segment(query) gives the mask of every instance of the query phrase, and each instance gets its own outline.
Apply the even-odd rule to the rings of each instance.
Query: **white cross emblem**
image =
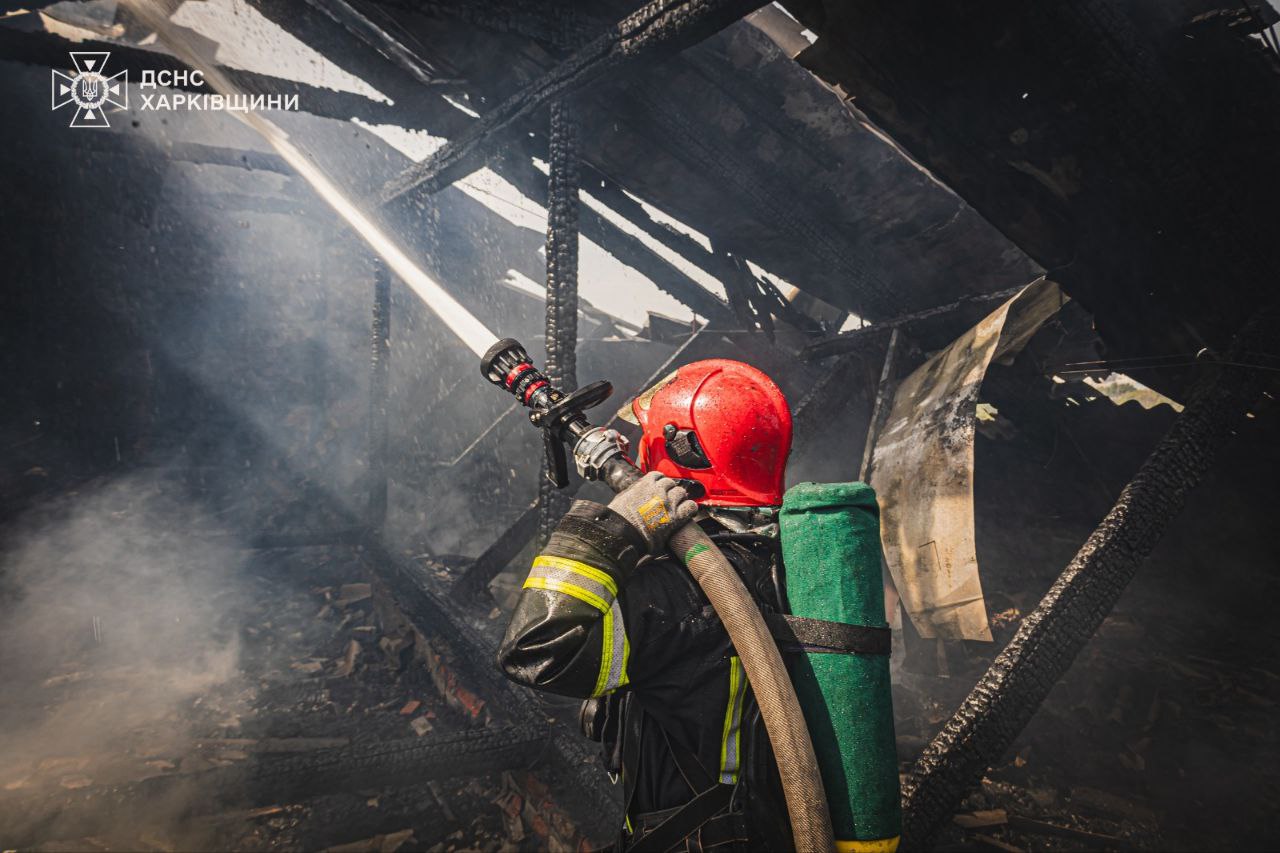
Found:
[[[70,127],[110,127],[105,108],[109,105],[124,109],[128,108],[127,70],[118,72],[108,77],[105,73],[105,66],[110,56],[109,52],[81,52],[69,53],[76,72],[70,75],[56,70],[52,71],[52,109],[56,110],[69,104],[75,104],[76,110],[70,122]]]

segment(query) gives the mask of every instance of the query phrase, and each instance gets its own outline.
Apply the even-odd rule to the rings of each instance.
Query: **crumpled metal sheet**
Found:
[[[905,609],[921,637],[992,641],[976,557],[973,501],[975,420],[979,389],[991,361],[1009,363],[1042,324],[1068,301],[1056,283],[1042,278],[1031,283],[898,384],[887,418],[875,441],[870,480],[877,493],[881,509],[882,539],[885,558]]]

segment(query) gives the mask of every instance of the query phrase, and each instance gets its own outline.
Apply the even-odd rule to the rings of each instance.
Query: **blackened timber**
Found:
[[[342,792],[412,786],[431,780],[478,776],[529,767],[547,752],[549,742],[546,727],[528,723],[509,726],[496,726],[449,735],[357,743],[349,746],[254,760],[249,763],[183,774],[167,774],[128,784],[91,786],[75,792],[0,799],[0,824],[6,827],[6,841],[20,847],[35,847],[46,837],[49,824],[56,822],[59,831],[75,837],[98,835],[148,816],[162,806],[174,820],[187,820],[234,808],[298,801]]]
[[[1246,352],[1267,350],[1280,335],[1280,306],[1274,305],[1256,315],[1236,336],[1222,362],[1208,364],[1196,381],[1186,407],[1131,480],[1114,505],[1036,607],[1023,620],[1013,638],[916,762],[903,787],[904,842],[914,848],[926,847],[933,832],[954,813],[962,797],[1008,749],[1112,609],[1138,569],[1183,508],[1189,494],[1210,470],[1214,457],[1264,389],[1268,373],[1231,366],[1247,360]]]
[[[450,595],[457,600],[466,601],[476,597],[499,574],[513,561],[539,531],[539,508],[542,500],[535,500],[522,510],[520,514],[468,568],[451,589]]]
[[[726,304],[649,247],[608,220],[588,208],[580,210],[579,227],[581,234],[607,250],[619,260],[647,277],[660,289],[688,307],[699,316],[726,324],[731,316]],[[543,205],[547,205],[546,182],[539,171],[532,166],[526,149],[522,145],[494,163],[495,171],[514,185],[526,196]]]
[[[713,144],[699,128],[701,119],[674,108],[649,81],[638,80],[618,87],[630,97],[629,105],[648,127],[647,135],[661,139],[664,148],[699,173],[711,176],[721,186],[748,205],[756,217],[790,234],[806,251],[814,254],[830,268],[844,273],[848,287],[858,295],[861,315],[883,316],[901,313],[901,301],[890,286],[862,259],[847,249],[847,240],[800,202],[783,197],[787,190],[762,176],[758,162],[736,156],[734,152]]]
[[[431,195],[477,169],[495,153],[496,143],[521,119],[549,102],[567,96],[608,73],[614,74],[676,52],[698,42],[765,4],[764,0],[653,0],[597,37],[477,121],[463,134],[422,162],[411,167],[385,185],[379,199],[384,204],[418,187]]]
[[[419,85],[434,86],[457,81],[443,80],[430,64],[414,53],[412,49],[344,0],[306,0],[311,5],[317,8],[349,32],[392,62],[400,69],[410,75]]]
[[[863,313],[894,313],[890,290],[863,260],[841,248],[842,238],[820,219],[760,185],[758,163],[736,156],[732,150],[709,146],[697,131],[697,121],[682,114],[664,115],[677,108],[662,96],[661,86],[642,79],[628,86],[634,95],[641,88],[650,93],[643,96],[662,131],[654,136],[675,156],[692,163],[698,171],[713,175],[723,186],[738,188],[762,221],[779,222],[800,240],[815,239],[826,261],[844,272],[868,303],[878,298],[876,308],[863,308]],[[498,32],[508,32],[528,37],[553,50],[577,45],[590,34],[596,34],[605,24],[584,15],[566,16],[554,6],[532,10],[486,0],[475,9],[465,0],[420,3],[405,0],[388,4],[446,18],[461,20]],[[721,282],[732,272],[723,255],[708,252],[689,236],[651,218],[635,200],[626,195],[613,180],[584,161],[583,167],[593,194],[644,232]],[[752,89],[742,83],[728,63],[711,63],[691,54],[672,59],[672,65],[704,78],[740,104],[751,107],[751,114],[772,123],[776,120],[770,108],[755,102]],[[703,317],[719,317],[715,307],[698,307],[682,299]],[[803,319],[792,316],[788,321],[804,326]],[[625,110],[612,110],[625,120]],[[818,157],[827,164],[831,155]]]
[[[531,39],[557,50],[566,51],[579,47],[604,30],[605,22],[583,14],[580,9],[563,2],[512,3],[507,0],[372,0],[376,5],[405,10],[437,18],[455,20],[493,32],[506,33]]]
[[[578,300],[578,274],[580,151],[580,129],[573,105],[567,97],[551,104],[549,143],[549,169],[547,187],[546,288],[545,324],[546,374],[551,383],[566,393],[576,390],[576,363]],[[550,478],[552,472],[545,469],[551,460],[543,459],[544,470],[539,482],[539,537],[544,543],[569,508],[571,496],[557,488]]]
[[[918,321],[950,313],[970,305],[1010,298],[1021,290],[1021,286],[990,293],[969,296],[951,303],[885,320],[857,329],[850,330],[809,344],[799,354],[802,360],[811,361],[845,353],[859,349],[865,341],[891,329],[904,327]]]
[[[677,254],[684,260],[697,267],[718,280],[722,280],[728,273],[730,263],[723,255],[709,251],[691,236],[661,222],[655,221],[638,201],[627,193],[623,186],[584,162],[584,172],[588,177],[591,194],[653,239]]]
[[[528,767],[538,759],[548,744],[546,729],[535,722],[470,730],[456,734],[368,743],[357,743],[347,747],[283,757],[253,765],[244,773],[246,791],[253,802],[260,803],[298,800],[329,792],[359,790],[420,783],[425,780],[480,776],[501,771]]]

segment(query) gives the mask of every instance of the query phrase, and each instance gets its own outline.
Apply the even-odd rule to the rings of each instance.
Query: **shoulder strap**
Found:
[[[648,832],[638,837],[627,849],[628,853],[663,853],[698,831],[701,826],[727,809],[731,801],[735,786],[716,783],[695,797]]]
[[[644,716],[639,702],[633,700],[633,694],[629,691],[621,706],[620,730],[621,751],[620,770],[624,787],[624,816],[630,816],[637,787],[636,783],[641,751]]]
[[[662,729],[664,740],[675,764],[681,775],[689,786],[692,793],[696,795],[704,791],[716,781],[706,770],[694,754],[673,743],[665,728]]]
[[[820,653],[874,655],[889,655],[891,648],[891,631],[886,627],[872,627],[778,614],[766,614],[765,619],[771,633],[778,642],[780,651],[815,654]]]
[[[659,727],[673,761],[694,795],[687,803],[677,809],[650,830],[634,836],[626,847],[627,853],[663,853],[695,833],[710,820],[726,811],[730,805],[736,786],[717,783],[707,772],[695,755],[672,741],[665,729]],[[626,772],[635,773],[639,752],[639,732],[631,736],[635,739],[635,748],[627,751],[634,756]],[[626,803],[629,815],[635,781],[633,775]],[[638,719],[635,726],[629,726],[633,732],[642,722]],[[638,703],[632,703],[634,711],[638,712]]]

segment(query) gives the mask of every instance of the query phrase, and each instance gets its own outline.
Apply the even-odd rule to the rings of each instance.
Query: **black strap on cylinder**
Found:
[[[771,633],[778,642],[780,651],[787,652],[816,654],[825,653],[838,654],[889,655],[891,648],[891,633],[889,628],[857,625],[779,614],[766,614],[765,619]]]

